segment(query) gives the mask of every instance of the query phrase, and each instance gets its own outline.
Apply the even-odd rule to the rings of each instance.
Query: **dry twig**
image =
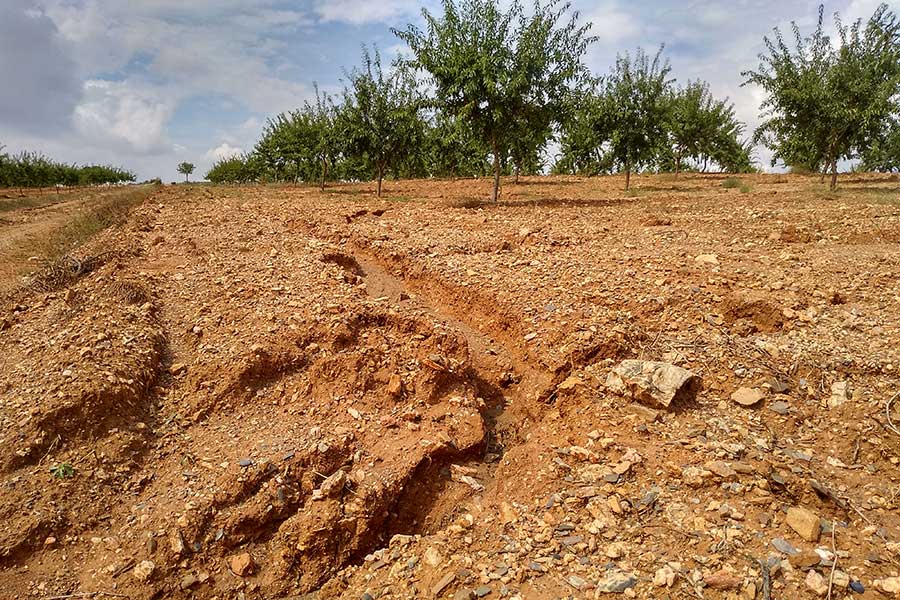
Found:
[[[885,409],[886,416],[888,425],[888,428],[896,434],[900,436],[900,431],[893,423],[891,415],[891,407],[894,401],[900,398],[900,392],[898,392],[886,402]]]
[[[831,539],[832,553],[834,557],[829,579],[829,582],[827,596],[827,600],[831,600],[833,591],[834,576],[838,559],[835,543],[835,524],[832,520],[831,531]]]

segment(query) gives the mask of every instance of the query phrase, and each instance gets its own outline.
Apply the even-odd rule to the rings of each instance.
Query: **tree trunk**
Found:
[[[630,165],[626,165],[626,182],[625,189],[627,192],[630,188],[630,184],[631,172]]]
[[[324,191],[325,187],[325,182],[327,174],[327,160],[323,158],[322,161],[323,165],[323,169],[321,182],[320,187],[321,191]]]
[[[377,168],[377,197],[380,198],[382,193],[382,185],[384,170],[383,166],[379,165]]]
[[[826,163],[822,166],[820,180],[820,184],[824,184],[825,182],[825,178],[829,168],[829,163]]]
[[[500,165],[499,152],[496,140],[495,138],[492,143],[492,146],[494,158],[494,180],[492,192],[492,202],[497,203],[499,198],[500,176]]]
[[[831,174],[830,191],[834,191],[836,187],[837,180],[836,159],[833,159],[831,165]]]
[[[681,151],[679,150],[676,154],[675,172],[675,176],[678,177],[680,173],[681,163]]]

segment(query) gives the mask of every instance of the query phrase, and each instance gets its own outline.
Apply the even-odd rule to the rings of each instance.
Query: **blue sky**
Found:
[[[389,29],[420,21],[421,8],[438,9],[438,2],[338,0],[0,0],[0,131],[0,142],[10,150],[31,149],[71,162],[107,162],[133,169],[141,179],[159,176],[168,181],[177,179],[176,164],[185,160],[195,163],[201,176],[217,157],[252,148],[267,117],[297,107],[311,95],[314,81],[327,90],[338,91],[343,68],[350,68],[358,61],[362,44],[376,44],[387,57],[403,50]],[[700,78],[709,81],[715,94],[731,98],[741,119],[752,128],[757,121],[759,90],[741,87],[740,71],[757,66],[763,35],[794,20],[807,29],[814,23],[818,2],[784,0],[682,1],[574,0],[573,5],[600,39],[585,59],[592,71],[606,73],[618,53],[639,46],[652,50],[663,43],[678,81]],[[840,12],[845,21],[873,14],[878,0],[839,0],[826,2],[826,13]],[[768,153],[760,148],[758,157],[767,164]],[[900,12],[900,0],[891,0],[891,8]]]

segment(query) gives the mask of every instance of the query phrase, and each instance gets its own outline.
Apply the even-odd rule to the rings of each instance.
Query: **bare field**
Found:
[[[622,178],[526,178],[518,185],[506,182],[498,205],[483,203],[490,181],[387,181],[383,200],[374,199],[371,184],[327,188],[164,186],[131,211],[125,224],[107,229],[69,254],[84,267],[60,279],[38,272],[40,287],[7,287],[0,319],[0,596],[14,598],[90,597],[90,592],[133,598],[592,598],[619,593],[641,598],[743,598],[886,597],[900,568],[900,408],[888,401],[900,391],[900,181],[890,176],[846,176],[832,195],[812,177],[758,175],[725,185],[725,176],[635,176],[633,193],[622,193]],[[666,407],[624,396],[608,376],[624,360],[656,361],[684,368],[696,377],[693,392]],[[5,237],[38,225],[10,221],[0,231]]]

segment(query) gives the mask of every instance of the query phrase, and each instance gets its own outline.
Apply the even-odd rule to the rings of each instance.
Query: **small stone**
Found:
[[[433,547],[428,547],[425,551],[423,556],[426,563],[432,567],[436,567],[440,565],[443,560],[443,558],[438,550]]]
[[[232,572],[236,575],[242,577],[249,575],[253,572],[255,565],[251,555],[248,553],[241,553],[230,557],[229,564]]]
[[[176,556],[183,556],[186,552],[186,546],[181,533],[177,528],[170,533],[169,540],[170,548]]]
[[[713,589],[724,590],[737,589],[743,581],[741,577],[729,571],[723,569],[707,575],[703,579],[704,583],[709,587]]]
[[[566,582],[573,587],[578,590],[584,590],[589,588],[590,586],[589,582],[580,577],[576,575],[570,575],[566,578]]]
[[[169,371],[171,375],[177,375],[185,371],[186,371],[187,367],[184,363],[173,363],[170,368]]]
[[[840,381],[832,384],[831,389],[831,395],[827,402],[827,406],[830,408],[834,408],[843,404],[850,400],[851,392],[849,381]]]
[[[490,586],[482,585],[474,590],[474,597],[481,598],[491,594],[492,590]]]
[[[670,566],[666,565],[656,571],[653,580],[653,584],[658,587],[671,587],[674,583],[676,575],[675,571]]]
[[[192,574],[188,574],[183,576],[180,583],[180,588],[183,590],[187,590],[189,589],[198,583],[198,579]]]
[[[456,576],[455,572],[451,572],[446,574],[432,587],[431,591],[433,596],[437,596],[455,580]]]
[[[840,570],[835,570],[833,576],[833,583],[835,588],[840,590],[847,589],[850,584],[850,579],[849,575],[845,572]]]
[[[606,548],[605,553],[606,557],[613,559],[619,559],[624,555],[624,551],[623,547],[621,543],[612,543]]]
[[[145,582],[149,580],[155,571],[155,564],[153,561],[145,560],[137,564],[134,568],[132,572],[133,575],[138,581]]]
[[[396,373],[391,375],[388,382],[387,389],[388,394],[395,398],[402,396],[403,387],[402,380],[400,376]]]
[[[873,583],[874,587],[879,591],[886,594],[900,594],[900,577],[890,577],[888,578],[875,580]]]
[[[810,570],[807,574],[805,581],[806,586],[812,591],[819,596],[823,596],[827,594],[829,586],[827,580],[815,570]]]
[[[769,406],[770,410],[782,416],[788,415],[790,409],[789,405],[783,401],[776,401]]]
[[[719,477],[728,480],[733,480],[737,479],[737,472],[729,465],[723,461],[713,461],[705,465],[705,468]]]
[[[817,542],[820,536],[821,524],[819,517],[807,509],[802,507],[792,507],[787,511],[786,521],[789,526],[803,539],[810,542]]]
[[[850,581],[849,587],[854,593],[861,594],[865,593],[865,588],[863,584],[859,581]]]
[[[764,398],[764,394],[761,389],[755,388],[741,387],[734,392],[731,396],[732,401],[744,407],[751,407],[759,403]]]
[[[504,501],[500,505],[500,519],[502,524],[506,525],[514,522],[518,520],[518,515],[514,508],[508,503]]]
[[[719,261],[716,254],[702,254],[695,257],[695,262],[703,264],[718,265]]]
[[[252,466],[253,462],[252,459],[248,458],[243,458],[238,460],[238,462],[239,466],[245,468],[251,466]]]
[[[456,591],[453,596],[453,600],[472,600],[476,597],[472,590],[464,588]]]
[[[637,583],[637,579],[633,574],[620,571],[613,571],[597,583],[596,590],[597,595],[604,593],[623,593],[628,589],[634,587]]]
[[[312,500],[319,500],[331,497],[340,497],[347,482],[347,475],[344,470],[339,469],[324,480],[318,489],[313,491]]]
[[[821,561],[819,554],[814,551],[803,551],[789,556],[788,560],[793,567],[800,569],[807,569],[818,565]]]
[[[661,415],[660,411],[635,403],[627,405],[626,410],[630,413],[636,416],[641,420],[648,423],[652,423],[658,421]]]
[[[533,561],[531,561],[528,566],[531,570],[538,572],[546,572],[546,568],[540,563]]]
[[[790,555],[794,555],[799,553],[800,551],[789,542],[783,538],[776,538],[771,541],[772,546],[776,548],[780,552]]]
[[[574,376],[568,376],[563,382],[558,385],[557,389],[560,391],[570,391],[574,389],[578,386],[584,384],[580,377]]]
[[[56,544],[57,540],[55,537],[49,536],[51,537],[47,537],[44,541],[44,546],[50,547]]]

